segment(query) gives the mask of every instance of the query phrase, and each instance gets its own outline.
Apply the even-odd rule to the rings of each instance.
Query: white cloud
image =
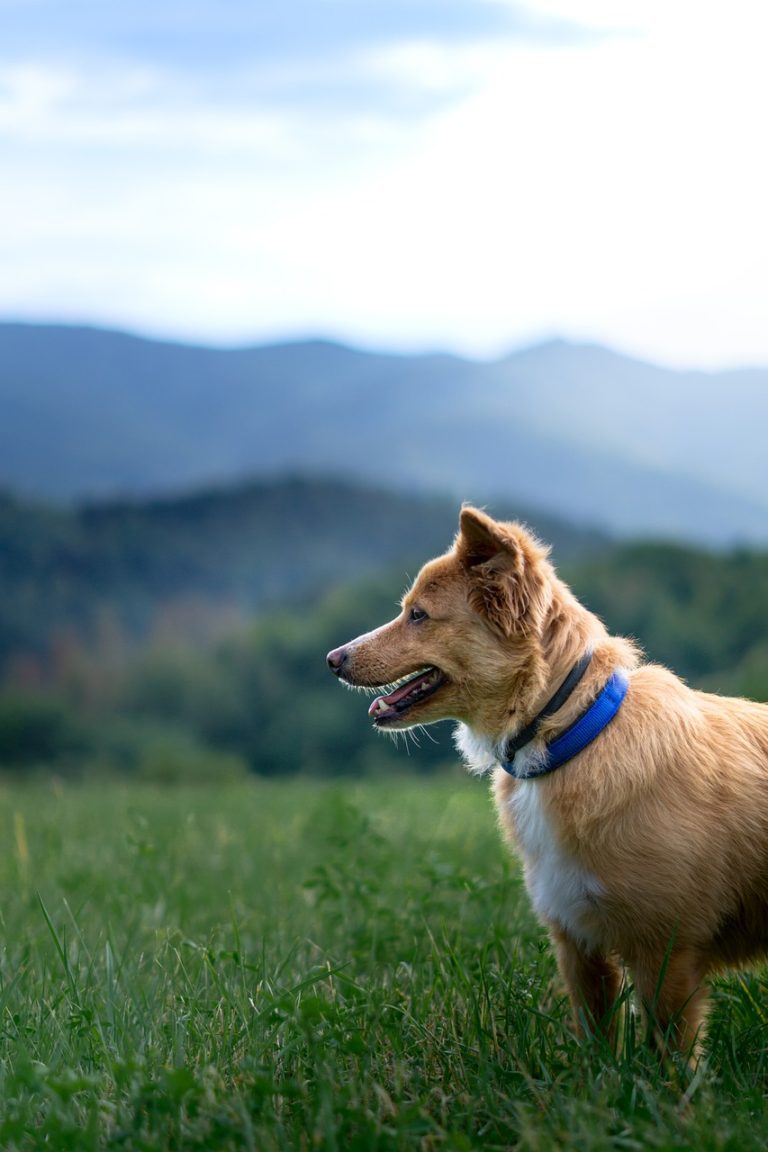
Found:
[[[102,147],[161,145],[177,148],[194,143],[212,148],[269,144],[279,136],[284,118],[268,109],[239,107],[215,109],[205,102],[191,101],[185,89],[157,71],[128,68],[96,72],[75,68],[51,67],[29,64],[0,70],[0,139],[34,145]]]

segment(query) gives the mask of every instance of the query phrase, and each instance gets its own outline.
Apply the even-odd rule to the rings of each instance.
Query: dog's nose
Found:
[[[341,647],[331,651],[327,656],[327,664],[331,671],[338,676],[340,674],[349,654],[345,647]]]

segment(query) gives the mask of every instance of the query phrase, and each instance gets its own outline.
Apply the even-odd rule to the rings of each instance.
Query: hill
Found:
[[[364,700],[356,706],[327,673],[323,654],[340,642],[390,617],[409,573],[451,541],[456,525],[456,504],[451,499],[415,497],[338,481],[296,478],[203,492],[180,499],[104,503],[68,509],[26,504],[6,497],[0,505],[0,766],[29,770],[42,766],[64,772],[108,768],[159,779],[213,778],[248,767],[262,774],[397,771],[406,765],[388,742],[372,739]],[[708,552],[671,544],[623,543],[500,503],[490,510],[501,516],[522,516],[555,545],[555,563],[583,601],[605,619],[612,632],[637,636],[651,658],[662,660],[694,682],[721,691],[768,697],[768,552]],[[412,755],[411,767],[428,770],[455,761],[447,725]]]
[[[98,618],[91,621],[91,638],[59,630],[43,658],[10,661],[5,685],[0,685],[0,770],[35,771],[42,767],[62,774],[109,770],[165,782],[221,778],[246,768],[263,775],[306,774],[382,775],[407,770],[426,771],[457,763],[447,723],[399,748],[371,733],[366,699],[350,697],[327,672],[323,655],[332,647],[392,616],[404,580],[400,562],[360,581],[356,561],[329,590],[267,610],[201,645],[194,634],[211,610],[211,602],[196,601],[192,614],[179,612],[184,586],[178,584],[177,601],[154,602],[161,629],[127,639]],[[651,659],[660,659],[694,683],[714,690],[768,699],[768,553],[708,553],[668,544],[598,544],[599,552],[575,540],[576,549],[559,552],[560,568],[582,600],[603,617],[612,632],[637,636]],[[141,589],[141,572],[136,570],[127,603],[136,603]],[[120,584],[112,585],[112,612],[120,609]],[[58,581],[52,578],[45,591],[55,597]],[[270,562],[276,572],[281,554],[277,548]]]
[[[325,472],[412,492],[442,491],[481,502],[496,498],[540,508],[621,534],[678,536],[711,544],[768,540],[768,467],[761,431],[768,416],[768,370],[714,374],[669,372],[601,349],[555,342],[522,351],[495,363],[479,363],[443,355],[401,356],[364,352],[321,341],[229,350],[178,345],[93,329],[0,324],[0,484],[38,498],[61,500],[166,493],[292,470]]]
[[[277,604],[307,603],[331,587],[397,566],[397,586],[427,558],[449,546],[457,525],[457,502],[446,498],[405,495],[339,481],[296,477],[199,492],[182,498],[106,502],[69,508],[33,504],[6,496],[0,501],[0,669],[23,656],[45,666],[72,643],[90,650],[130,648],[154,638],[206,639],[229,630],[249,616]],[[566,560],[590,552],[606,542],[598,532],[577,529],[546,515],[526,514],[519,508],[496,505],[497,514],[527,518]]]

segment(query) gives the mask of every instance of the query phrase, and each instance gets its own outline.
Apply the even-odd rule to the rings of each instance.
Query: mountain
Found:
[[[113,656],[149,641],[209,639],[228,631],[254,613],[283,604],[307,604],[331,587],[354,583],[366,575],[392,572],[391,610],[406,581],[428,557],[449,547],[457,527],[458,509],[454,500],[401,494],[339,481],[297,477],[196,493],[182,498],[110,502],[73,508],[51,507],[0,496],[0,672],[21,657],[54,662],[72,647]],[[572,560],[605,548],[607,541],[596,532],[581,531],[545,515],[527,514],[519,507],[496,505],[492,511],[504,517],[524,516],[555,549],[558,560]]]
[[[761,440],[768,415],[768,369],[715,374],[670,372],[596,347],[551,342],[487,364],[445,355],[404,356],[365,352],[321,341],[229,350],[176,345],[96,329],[0,324],[0,483],[27,495],[61,500],[176,492],[252,476],[269,477],[290,470],[327,473],[393,486],[404,492],[443,491],[461,499],[502,499],[544,509],[621,534],[679,536],[711,544],[768,540],[768,459]]]
[[[522,418],[533,428],[570,439],[583,447],[599,451],[607,446],[644,466],[685,473],[705,484],[714,484],[763,504],[768,487],[768,458],[761,433],[768,420],[768,368],[747,368],[720,372],[669,371],[597,346],[553,341],[512,355],[498,364],[497,398],[513,393]]]

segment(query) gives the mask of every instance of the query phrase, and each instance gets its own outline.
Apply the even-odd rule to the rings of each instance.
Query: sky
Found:
[[[668,366],[712,368],[768,363],[768,71],[764,64],[768,13],[757,0],[695,5],[687,0],[255,0],[131,0],[0,0],[0,318],[103,324],[161,337],[227,345],[320,335],[375,349],[445,350],[485,359],[552,336],[600,343]]]

